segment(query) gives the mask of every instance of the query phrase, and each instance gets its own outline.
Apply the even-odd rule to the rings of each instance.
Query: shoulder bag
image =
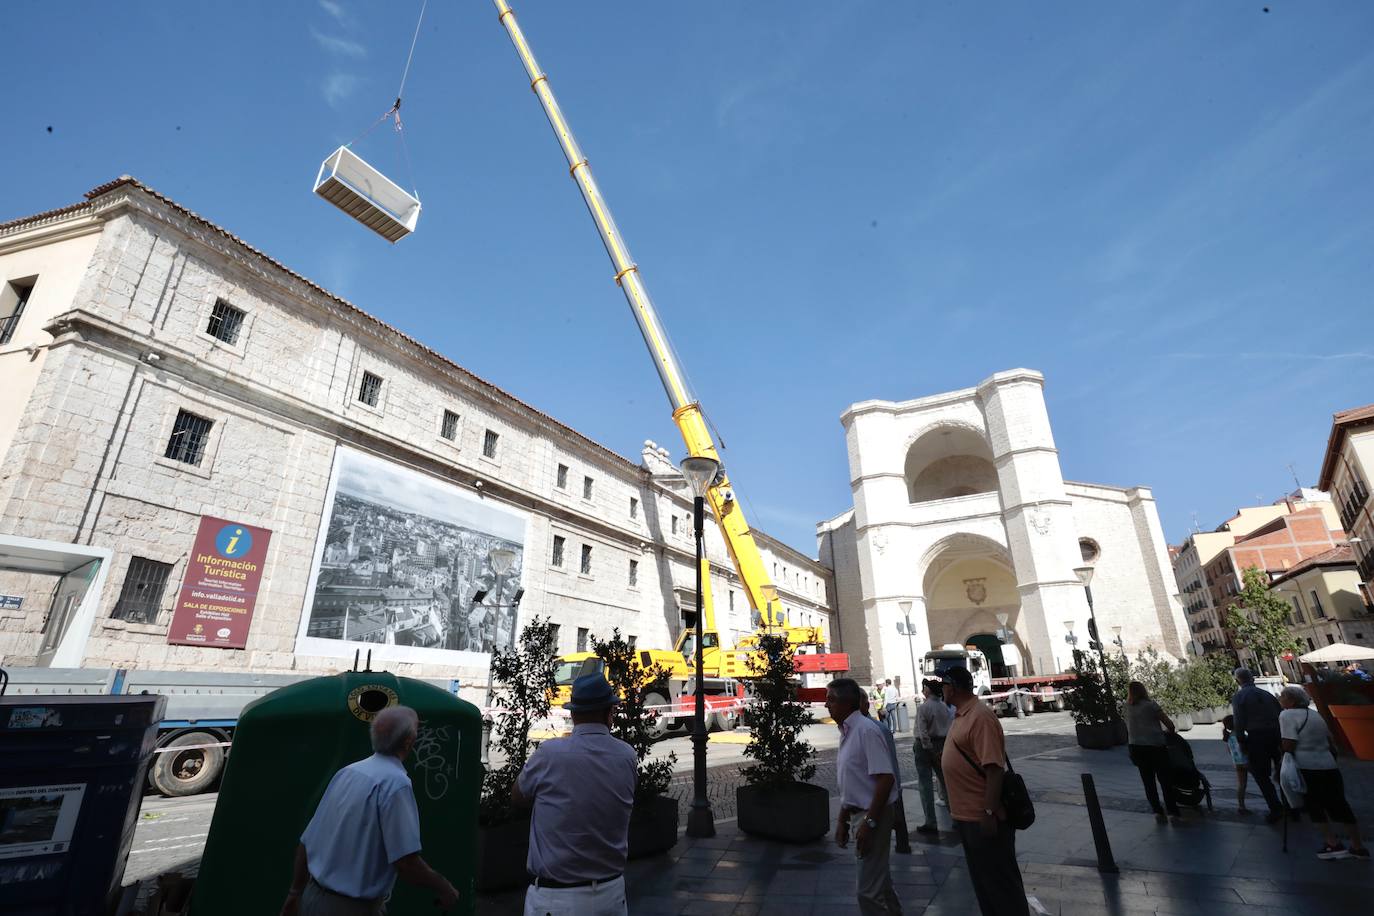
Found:
[[[1004,757],[1008,771],[1004,775],[1001,788],[1001,803],[1006,812],[1008,824],[1016,830],[1026,830],[1035,822],[1035,809],[1024,780],[1012,767],[1008,756]],[[952,742],[961,755],[985,780],[987,774],[956,742]]]

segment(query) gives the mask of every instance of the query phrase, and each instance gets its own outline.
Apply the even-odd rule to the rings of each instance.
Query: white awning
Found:
[[[1332,663],[1340,661],[1349,661],[1374,659],[1374,648],[1343,643],[1336,643],[1300,656],[1300,661],[1310,663]]]

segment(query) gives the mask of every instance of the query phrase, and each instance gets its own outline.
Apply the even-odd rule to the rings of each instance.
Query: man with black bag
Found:
[[[1028,916],[1029,908],[1015,853],[1015,829],[1025,829],[1034,818],[1024,786],[1014,774],[1009,778],[1004,732],[993,710],[975,695],[972,675],[964,667],[952,667],[943,671],[944,698],[955,706],[955,716],[946,740],[942,759],[951,816],[962,841],[967,866],[983,916]]]

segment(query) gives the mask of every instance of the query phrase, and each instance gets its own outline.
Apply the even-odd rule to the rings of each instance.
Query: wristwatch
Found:
[[[878,826],[878,822],[874,818],[870,817],[866,817],[863,823],[870,829],[876,829]]]

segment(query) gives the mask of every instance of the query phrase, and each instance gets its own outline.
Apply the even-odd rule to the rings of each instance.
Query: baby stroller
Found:
[[[1166,736],[1166,747],[1169,763],[1168,778],[1179,805],[1199,809],[1205,799],[1208,812],[1213,811],[1210,783],[1202,772],[1197,768],[1191,748],[1187,741],[1176,733],[1171,733]]]

